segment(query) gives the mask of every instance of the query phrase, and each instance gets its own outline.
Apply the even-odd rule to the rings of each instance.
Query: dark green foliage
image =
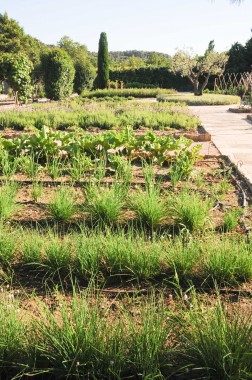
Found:
[[[249,70],[248,65],[246,61],[246,50],[244,46],[237,42],[233,44],[228,53],[229,54],[229,58],[226,67],[226,72],[241,73]]]
[[[42,57],[42,67],[44,75],[44,79],[46,96],[50,99],[55,100],[60,100],[70,96],[73,90],[73,83],[75,72],[74,65],[69,55],[63,50],[59,49],[55,49],[50,52]]]
[[[250,38],[246,43],[244,46],[241,44],[237,42],[231,46],[231,47],[228,53],[229,57],[226,68],[226,72],[231,72],[238,73],[251,71],[252,53],[252,38]]]
[[[75,64],[75,70],[74,87],[74,91],[81,95],[82,90],[90,89],[92,88],[95,75],[95,70],[93,66],[88,62],[87,63],[83,62],[84,63],[80,62]]]
[[[9,19],[7,13],[3,13],[5,14],[0,14],[0,51],[3,52],[9,52],[14,53],[19,51],[21,47],[21,41],[24,37],[24,32],[23,30],[15,20],[11,19]]]
[[[16,97],[18,97],[22,102],[26,102],[28,97],[32,96],[32,90],[33,88],[31,84],[31,78],[32,64],[25,54],[21,53],[14,54],[6,53],[1,56],[0,60],[0,64],[1,78],[7,81],[12,88],[15,93]]]
[[[99,44],[98,57],[98,71],[96,87],[100,89],[103,89],[107,87],[107,85],[109,78],[109,62],[108,49],[108,45],[106,33],[102,32],[100,36]]]
[[[58,42],[59,47],[60,47],[66,51],[72,59],[75,68],[74,87],[74,92],[77,92],[79,94],[84,90],[92,88],[95,75],[95,70],[93,66],[90,61],[86,45],[81,45],[80,43],[72,41],[69,37],[65,36]]]
[[[137,86],[133,86],[139,88],[142,83],[142,87],[146,87],[146,84],[157,87],[162,88],[173,88],[177,90],[185,91],[189,91],[191,88],[191,84],[188,78],[183,78],[173,73],[166,67],[145,67],[133,70],[110,71],[110,80],[114,81],[118,80],[124,82],[125,87],[128,87],[128,84],[131,83],[137,82]]]
[[[32,63],[36,65],[40,63],[40,56],[43,51],[48,50],[48,47],[41,42],[35,38],[29,35],[25,34],[23,28],[21,28],[17,21],[8,17],[7,13],[3,13],[5,14],[0,14],[0,49],[1,53],[19,53],[21,52],[28,56]]]

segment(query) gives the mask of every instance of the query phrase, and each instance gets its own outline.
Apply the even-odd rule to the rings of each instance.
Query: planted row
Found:
[[[222,285],[231,285],[252,280],[252,249],[251,244],[246,244],[240,236],[233,237],[223,236],[216,237],[210,235],[199,240],[182,234],[173,239],[168,235],[152,235],[151,239],[143,232],[139,232],[118,230],[113,232],[108,229],[104,231],[97,229],[92,232],[87,230],[79,233],[70,233],[63,236],[49,229],[49,232],[21,230],[7,230],[2,228],[0,235],[0,260],[3,279],[7,276],[11,267],[15,274],[16,269],[26,271],[31,270],[32,276],[36,273],[41,275],[41,279],[69,279],[75,277],[82,282],[92,278],[106,282],[113,278],[118,282],[123,281],[124,277],[128,279],[141,281],[146,280],[162,279],[168,283],[176,279],[183,282],[193,281],[204,286],[211,286],[215,283]]]
[[[155,160],[162,164],[165,161],[171,162],[172,158],[171,152],[181,152],[189,149],[192,141],[181,136],[178,140],[170,136],[158,136],[150,131],[141,136],[136,135],[132,129],[126,127],[122,132],[111,131],[98,134],[79,133],[75,132],[67,133],[59,131],[55,132],[44,126],[41,130],[33,134],[23,134],[18,137],[11,139],[1,138],[0,143],[1,151],[5,151],[14,156],[35,156],[37,160],[44,161],[48,157],[56,157],[64,159],[73,157],[79,154],[86,154],[92,157],[100,157],[102,152],[105,155],[119,152],[120,155],[125,155],[130,158],[142,157]],[[198,152],[198,149],[194,147],[191,152]]]
[[[175,129],[190,130],[196,130],[200,123],[199,119],[192,115],[183,111],[177,107],[173,109],[169,107],[165,108],[159,107],[157,112],[154,107],[150,110],[146,107],[141,107],[144,109],[139,109],[139,107],[117,107],[113,108],[107,106],[102,108],[96,107],[86,109],[78,108],[75,110],[67,109],[58,110],[51,109],[48,111],[39,110],[33,111],[18,111],[12,110],[12,112],[6,111],[0,113],[0,127],[4,129],[31,130],[40,129],[45,125],[55,129],[79,128],[87,130],[92,128],[109,130],[111,129],[129,127],[135,129],[147,128],[157,130],[171,130]]]
[[[9,294],[2,293],[2,298],[6,296],[0,306],[0,375],[6,379],[23,378],[30,376],[42,375],[56,379],[126,379],[130,378],[151,379],[166,379],[175,375],[186,376],[187,379],[204,378],[218,380],[250,378],[252,374],[252,323],[251,316],[247,317],[239,309],[230,317],[219,299],[210,307],[198,302],[195,296],[187,297],[187,301],[182,301],[174,311],[163,296],[150,296],[144,301],[136,297],[124,299],[122,303],[115,299],[109,302],[101,295],[86,291],[79,295],[75,292],[70,302],[56,292],[48,307],[37,299],[27,300],[25,309]],[[171,304],[173,300],[171,294],[169,298]]]

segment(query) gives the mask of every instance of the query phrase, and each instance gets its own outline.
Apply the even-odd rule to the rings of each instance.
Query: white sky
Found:
[[[214,40],[216,51],[223,51],[229,49],[233,43],[238,41],[243,44],[252,37],[252,0],[245,0],[240,4],[231,4],[230,0],[1,0],[0,7],[0,13],[7,12],[9,17],[15,19],[24,28],[25,32],[48,44],[56,44],[65,34],[75,41],[85,44],[90,51],[97,51],[100,32],[107,32],[109,51],[122,50],[143,50],[163,52],[172,55],[178,49],[192,48],[195,53],[203,53],[207,47],[210,40]]]

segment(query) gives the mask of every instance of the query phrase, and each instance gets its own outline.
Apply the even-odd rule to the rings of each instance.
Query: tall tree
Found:
[[[100,89],[103,89],[107,87],[109,78],[109,61],[108,46],[107,37],[105,32],[101,32],[99,41],[98,58],[98,73],[96,83],[96,87]]]
[[[40,55],[48,49],[45,44],[34,38],[29,35],[25,34],[23,28],[19,25],[17,21],[8,17],[7,13],[3,13],[5,14],[0,14],[0,52],[5,53],[24,53],[33,63],[35,65],[39,64],[40,60]]]
[[[233,44],[228,52],[228,56],[229,56],[225,71],[231,73],[238,73],[245,72],[250,70],[246,55],[247,51],[243,45],[237,42]]]
[[[75,69],[74,86],[74,91],[80,94],[84,89],[89,89],[93,86],[93,82],[95,77],[95,69],[91,63],[86,46],[72,40],[68,36],[64,36],[58,43],[58,45],[67,52],[72,59],[74,64]]]
[[[188,52],[182,51],[177,52],[173,58],[172,64],[172,68],[175,73],[179,73],[182,77],[186,77],[190,80],[193,85],[195,95],[202,95],[205,88],[211,75],[218,75],[224,72],[225,67],[228,57],[226,53],[220,53],[216,52],[208,47],[208,48],[203,56],[191,56]]]

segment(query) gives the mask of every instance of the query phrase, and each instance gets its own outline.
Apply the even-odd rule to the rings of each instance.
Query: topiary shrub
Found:
[[[68,53],[63,50],[59,49],[54,49],[47,54],[42,57],[42,67],[44,79],[46,97],[53,100],[60,100],[70,96],[73,91],[73,84],[75,72],[74,65]]]

